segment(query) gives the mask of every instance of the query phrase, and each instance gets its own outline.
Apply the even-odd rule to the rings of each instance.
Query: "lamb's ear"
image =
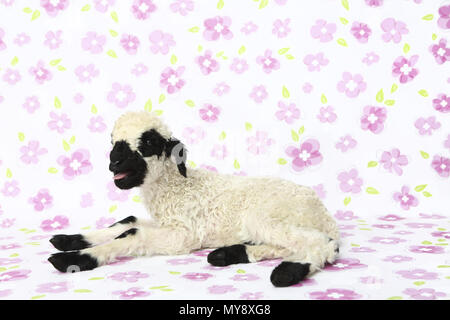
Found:
[[[187,177],[186,172],[186,165],[187,151],[183,143],[182,144],[179,140],[172,138],[170,138],[166,143],[165,148],[165,152],[167,157],[170,158],[173,154],[173,157],[177,165],[178,170],[181,175],[185,177]]]

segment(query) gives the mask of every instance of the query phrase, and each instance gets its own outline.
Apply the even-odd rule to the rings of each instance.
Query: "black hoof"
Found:
[[[54,236],[49,240],[56,249],[62,251],[68,251],[79,250],[84,249],[90,247],[90,243],[85,240],[82,234],[66,235],[60,234]]]
[[[62,252],[54,254],[47,259],[58,271],[62,272],[66,272],[70,273],[82,271],[91,270],[99,266],[97,260],[88,254],[81,254],[78,252]]]
[[[272,283],[275,287],[286,287],[297,284],[301,281],[308,275],[310,268],[310,264],[306,263],[306,264],[301,263],[287,262],[283,262],[275,268],[272,272],[270,279]]]
[[[239,245],[231,245],[233,246],[219,248],[215,250],[208,254],[207,260],[211,265],[216,266],[227,266],[232,264],[243,263],[249,263],[248,257],[246,252],[245,245],[237,244]]]

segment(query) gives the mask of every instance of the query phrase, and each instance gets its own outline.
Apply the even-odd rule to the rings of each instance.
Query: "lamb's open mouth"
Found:
[[[124,179],[133,174],[133,172],[129,171],[127,172],[121,172],[114,175],[113,179],[116,180],[120,180]]]

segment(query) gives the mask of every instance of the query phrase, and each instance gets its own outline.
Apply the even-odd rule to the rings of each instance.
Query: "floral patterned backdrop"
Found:
[[[155,298],[290,299],[448,299],[450,295],[450,261],[448,253],[450,211],[450,1],[430,0],[333,0],[313,1],[273,0],[129,0],[46,0],[34,1],[0,0],[0,274],[0,297],[27,299]],[[342,236],[341,258],[310,279],[292,288],[274,289],[269,281],[270,272],[279,260],[219,268],[207,266],[206,250],[180,257],[123,258],[110,265],[86,273],[60,274],[45,260],[55,250],[47,241],[53,233],[77,233],[102,228],[130,214],[146,216],[138,190],[120,191],[114,185],[108,169],[111,130],[115,119],[127,110],[146,110],[164,118],[175,134],[189,149],[188,166],[239,175],[276,175],[314,188],[340,224]]]

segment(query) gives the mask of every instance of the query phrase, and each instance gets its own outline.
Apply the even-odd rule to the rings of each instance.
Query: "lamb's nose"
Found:
[[[118,167],[123,161],[119,160],[115,160],[117,161],[111,161],[109,166],[109,170],[112,171],[116,171]]]

